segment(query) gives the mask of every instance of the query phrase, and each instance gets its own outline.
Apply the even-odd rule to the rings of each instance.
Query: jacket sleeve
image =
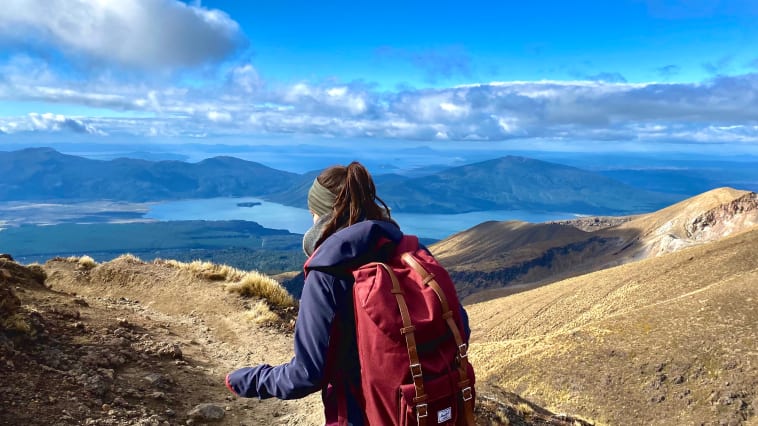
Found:
[[[321,389],[328,349],[330,334],[336,311],[336,300],[333,293],[334,277],[319,271],[310,271],[306,279],[300,302],[300,306],[294,334],[294,349],[295,355],[290,362],[276,366],[265,364],[239,369],[229,374],[226,380],[228,386],[235,394],[244,397],[291,399],[300,398]]]

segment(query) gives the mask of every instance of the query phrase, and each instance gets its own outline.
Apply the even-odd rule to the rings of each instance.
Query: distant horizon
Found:
[[[561,152],[698,152],[713,156],[725,151],[758,156],[758,54],[751,48],[758,43],[758,5],[740,1],[622,0],[607,4],[593,1],[517,3],[470,2],[452,7],[438,2],[384,2],[381,8],[354,2],[335,1],[317,6],[297,0],[268,3],[225,2],[218,0],[134,0],[127,3],[79,0],[76,7],[43,0],[7,0],[0,18],[0,101],[0,148],[20,143],[39,145],[69,140],[101,144],[176,144],[285,145],[305,143],[368,150],[383,144],[452,144],[463,148],[488,142],[499,150]]]
[[[743,190],[758,191],[758,156],[718,149],[711,153],[695,152],[578,152],[510,150],[503,148],[497,150],[477,149],[450,144],[443,148],[438,145],[418,142],[413,145],[403,145],[398,148],[394,142],[368,150],[328,145],[304,144],[296,146],[268,145],[228,145],[206,144],[164,145],[109,145],[85,143],[51,144],[41,147],[21,145],[0,147],[0,152],[12,152],[27,148],[50,148],[65,154],[101,161],[124,157],[153,161],[181,161],[194,164],[209,158],[228,156],[257,163],[270,168],[300,175],[316,172],[333,165],[361,161],[374,176],[394,174],[410,177],[417,177],[437,173],[444,170],[512,156],[532,159],[598,173],[640,189],[689,196],[722,186],[727,186]]]
[[[619,168],[649,170],[685,168],[680,162],[695,161],[705,163],[722,162],[755,163],[758,168],[758,149],[733,152],[713,143],[709,152],[699,151],[568,151],[554,150],[512,149],[489,142],[463,146],[449,143],[443,145],[437,142],[416,141],[406,144],[395,141],[386,141],[368,149],[352,146],[316,143],[300,143],[296,145],[269,144],[239,145],[202,143],[172,144],[144,144],[73,142],[54,142],[45,144],[17,143],[10,145],[0,145],[0,151],[10,152],[28,148],[51,148],[62,153],[97,160],[110,160],[121,156],[152,161],[173,160],[195,163],[203,160],[220,156],[230,156],[258,163],[280,170],[301,174],[315,171],[336,164],[346,164],[353,160],[362,161],[368,165],[391,158],[399,161],[394,171],[405,171],[428,166],[447,166],[452,167],[499,158],[511,155],[558,163],[591,170],[610,170]],[[381,174],[394,172],[371,169],[372,173]],[[758,171],[754,178],[758,186]]]

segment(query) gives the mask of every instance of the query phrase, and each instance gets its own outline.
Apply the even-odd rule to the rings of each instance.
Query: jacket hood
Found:
[[[381,239],[386,239],[396,243],[402,239],[403,234],[395,223],[384,221],[370,220],[360,222],[338,231],[324,241],[307,261],[305,265],[305,269],[328,268],[371,261],[370,256],[375,250]]]

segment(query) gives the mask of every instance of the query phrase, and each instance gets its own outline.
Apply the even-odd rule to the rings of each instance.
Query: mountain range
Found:
[[[253,162],[230,157],[216,157],[193,163],[178,161],[152,161],[123,158],[104,161],[63,154],[49,148],[31,148],[10,152],[0,152],[0,201],[69,201],[112,200],[136,202],[200,198],[253,196],[292,206],[305,207],[307,190],[318,172],[299,174],[278,170]],[[629,214],[649,211],[667,205],[682,197],[638,189],[600,174],[558,164],[521,157],[510,156],[443,170],[431,170],[426,176],[375,175],[379,194],[394,211],[418,213],[457,213],[494,210],[522,210],[564,212],[588,214]]]
[[[103,161],[63,154],[49,148],[30,148],[11,152],[0,152],[0,200],[37,201],[67,201],[112,200],[136,202],[191,198],[229,197],[251,195],[263,195],[288,189],[298,179],[299,175],[270,168],[260,164],[231,157],[216,157],[193,163],[178,161],[153,161],[125,158]]]

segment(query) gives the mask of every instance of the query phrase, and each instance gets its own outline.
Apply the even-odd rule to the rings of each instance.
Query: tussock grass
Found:
[[[260,297],[265,299],[275,306],[284,307],[294,306],[295,302],[293,297],[277,282],[271,278],[256,271],[252,271],[247,273],[242,279],[226,286],[225,289],[230,292],[234,292],[246,297]]]
[[[145,262],[138,257],[133,255],[129,253],[126,253],[112,260],[112,262],[120,261],[123,262],[134,264],[145,264]]]
[[[57,257],[52,260],[57,260],[72,263],[76,263],[79,269],[88,270],[93,268],[97,266],[97,262],[90,256],[85,255],[80,257],[76,256],[71,256],[64,258]]]
[[[534,414],[534,410],[529,404],[525,403],[522,402],[517,405],[516,409],[519,413],[520,414],[525,417],[528,417]]]
[[[497,418],[500,423],[498,423],[505,426],[509,426],[511,425],[510,421],[505,413],[498,411],[496,414]]]
[[[266,303],[260,300],[258,303],[245,313],[245,317],[250,321],[256,324],[269,324],[277,322],[280,318],[276,313],[272,311]]]
[[[188,271],[201,278],[213,281],[237,281],[243,278],[248,273],[224,264],[217,264],[196,260],[189,263],[182,262],[175,260],[156,259],[153,263],[166,265],[183,270]]]
[[[155,264],[167,265],[178,269],[187,271],[200,278],[212,281],[222,281],[226,282],[224,289],[232,293],[237,293],[244,297],[255,297],[267,300],[272,306],[285,307],[295,306],[295,300],[277,281],[257,271],[245,271],[223,264],[217,264],[197,260],[189,263],[182,262],[174,260],[156,259]]]
[[[78,266],[79,269],[88,270],[93,268],[97,266],[97,263],[92,257],[85,255],[79,258],[77,262]]]

